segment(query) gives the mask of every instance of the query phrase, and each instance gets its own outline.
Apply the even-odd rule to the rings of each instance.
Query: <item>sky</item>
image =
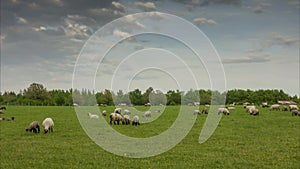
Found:
[[[299,0],[255,0],[251,1],[237,0],[192,0],[130,1],[121,0],[117,1],[103,0],[99,1],[89,0],[49,0],[45,1],[29,0],[25,1],[17,0],[1,1],[1,76],[0,91],[17,91],[25,89],[34,82],[43,84],[47,89],[89,88],[98,91],[109,89],[116,91],[120,89],[126,92],[138,88],[143,91],[151,86],[155,89],[166,91],[170,89],[188,90],[192,88],[217,90],[222,91],[233,89],[281,89],[291,95],[300,95],[299,78]]]

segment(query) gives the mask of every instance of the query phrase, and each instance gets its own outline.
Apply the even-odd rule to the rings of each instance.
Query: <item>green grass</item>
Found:
[[[290,112],[278,112],[260,108],[260,116],[257,117],[248,115],[242,107],[237,107],[237,109],[231,112],[231,116],[223,116],[218,127],[212,137],[206,142],[202,144],[198,143],[199,134],[207,116],[208,115],[199,115],[191,131],[179,144],[169,151],[157,156],[143,159],[134,159],[117,156],[105,151],[91,140],[85,133],[80,125],[73,107],[26,107],[10,106],[2,117],[16,117],[15,121],[0,121],[0,168],[82,168],[139,168],[143,169],[154,168],[162,169],[167,168],[269,168],[299,168],[300,164],[300,117],[292,117]],[[173,122],[177,115],[176,111],[180,108],[176,106],[171,106],[166,108],[165,112],[155,121],[137,127],[129,126],[112,126],[118,131],[129,136],[140,137],[147,137],[156,135],[167,129]],[[31,121],[37,120],[41,123],[45,117],[52,117],[55,123],[54,132],[46,135],[25,132],[25,129]],[[111,107],[104,108],[110,112],[115,108]],[[142,106],[137,109],[144,110],[148,108]]]

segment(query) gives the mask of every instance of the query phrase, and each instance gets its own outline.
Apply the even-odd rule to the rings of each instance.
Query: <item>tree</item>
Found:
[[[134,91],[129,92],[129,96],[130,100],[133,105],[142,105],[144,104],[143,100],[143,96],[140,90],[139,89],[135,89]]]
[[[149,97],[152,92],[153,94],[153,88],[151,87],[149,87],[145,92],[143,95],[143,99],[144,103],[145,104],[150,102]]]

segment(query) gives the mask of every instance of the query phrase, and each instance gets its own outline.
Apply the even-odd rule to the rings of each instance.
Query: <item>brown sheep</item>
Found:
[[[296,115],[300,116],[300,114],[298,110],[292,110],[291,112],[293,117],[294,116],[298,116]]]

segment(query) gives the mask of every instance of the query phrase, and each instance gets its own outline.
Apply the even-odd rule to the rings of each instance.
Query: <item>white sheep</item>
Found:
[[[195,111],[194,109],[194,115],[199,115],[200,113],[200,111],[196,109]]]
[[[123,118],[122,115],[121,115],[117,113],[114,112],[110,114],[110,124],[112,124],[112,121],[115,125],[117,123],[115,123],[116,121],[119,126],[119,122],[122,121]]]
[[[98,119],[100,117],[98,115],[94,114],[88,113],[88,116],[91,118]]]
[[[106,116],[107,112],[106,110],[103,110],[102,113],[103,116]]]
[[[132,125],[140,125],[139,120],[139,118],[136,114],[133,118],[132,123]]]
[[[294,109],[294,110],[291,111],[293,117],[294,116],[298,116],[296,115],[300,116],[300,115],[299,111]]]
[[[230,113],[228,109],[226,108],[218,108],[218,114],[219,114],[223,113],[225,115],[229,115]]]
[[[252,111],[252,110],[256,109],[256,107],[252,105],[250,106],[246,106],[245,109],[246,107],[246,112],[247,112],[251,113]]]
[[[130,119],[129,114],[128,116],[127,114],[123,116],[122,122],[123,126],[125,124],[126,125],[130,124]]]
[[[0,122],[1,121],[5,120],[4,116],[3,118],[0,118]]]
[[[42,125],[44,126],[44,132],[45,134],[49,132],[49,133],[52,132],[53,132],[54,123],[52,119],[53,118],[47,118],[43,121]]]
[[[272,104],[274,105],[271,105],[270,110],[275,110],[279,111],[280,109],[280,105],[276,104]]]
[[[267,102],[263,102],[262,105],[263,109],[265,107],[269,107]]]
[[[123,109],[120,108],[116,108],[114,111],[114,113],[121,114],[121,110]]]
[[[34,132],[35,133],[39,133],[40,131],[40,126],[38,121],[34,121],[30,123],[29,127],[25,129],[25,131]]]
[[[144,117],[151,117],[151,111],[147,111],[144,113]]]
[[[299,110],[297,105],[289,105],[289,107],[290,111],[295,110]]]
[[[129,110],[125,109],[124,112],[125,115],[130,115],[131,113]]]

